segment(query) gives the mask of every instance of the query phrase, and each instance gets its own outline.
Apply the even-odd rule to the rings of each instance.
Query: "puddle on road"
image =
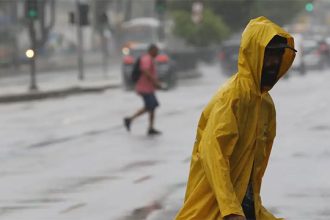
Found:
[[[115,176],[97,176],[93,177],[87,177],[75,178],[65,179],[64,183],[60,184],[56,184],[57,187],[50,189],[45,192],[48,194],[66,193],[70,193],[75,192],[82,190],[85,187],[92,185],[101,183],[106,181],[119,179],[119,177]]]
[[[23,210],[32,209],[36,209],[41,207],[39,206],[0,206],[0,216],[1,216],[13,213],[14,212],[18,212]]]
[[[312,197],[324,199],[330,200],[330,189],[326,188],[320,188],[316,189],[300,189],[299,192],[291,193],[287,194],[288,197],[305,198]],[[309,193],[306,193],[307,192]]]
[[[303,216],[310,216],[312,217],[307,219],[313,219],[326,220],[330,219],[330,208],[326,207],[329,203],[330,201],[330,193],[329,188],[316,188],[312,189],[296,189],[299,191],[295,193],[286,194],[286,196],[291,198],[293,204],[296,204],[296,201],[299,201],[296,207],[293,207],[297,210],[302,210],[298,212]],[[309,209],[302,209],[299,205],[302,200],[307,202],[309,205]],[[311,204],[309,204],[310,202],[312,199],[313,203]],[[306,202],[305,204],[304,202],[304,206],[306,205]]]
[[[131,214],[119,219],[120,220],[146,220],[151,213],[158,210],[164,210],[163,204],[162,203],[167,200],[168,195],[169,196],[177,190],[181,189],[186,187],[186,182],[181,182],[168,187],[167,189],[163,196],[162,196],[156,200],[151,204],[143,207],[137,208],[133,210]],[[170,212],[165,216],[164,215],[164,220],[169,220],[165,217],[172,216],[174,217],[178,210],[176,209],[174,210],[165,210]]]
[[[326,125],[316,125],[318,126],[314,126],[310,128],[311,130],[324,131],[330,130],[330,126]]]
[[[305,154],[307,153],[301,152],[296,152],[292,154],[292,157],[297,158],[306,158],[310,155]]]
[[[173,111],[169,111],[163,114],[163,115],[167,116],[178,115],[186,112],[183,110],[171,110]]]
[[[122,171],[126,172],[124,171],[129,171],[137,169],[144,167],[148,167],[153,166],[160,163],[160,161],[150,160],[146,160],[144,161],[138,161],[130,163],[121,168],[119,171],[124,172]]]
[[[27,204],[25,203],[32,204],[30,203],[35,204],[41,204],[52,203],[56,203],[64,201],[64,199],[54,198],[41,198],[37,199],[30,199],[16,201],[18,202],[16,203]]]
[[[320,153],[318,158],[330,158],[330,151],[328,150],[323,151],[322,153]]]
[[[104,129],[102,130],[95,130],[86,132],[81,136],[93,136],[101,134],[106,132],[107,130],[108,129]]]
[[[73,211],[86,206],[88,204],[84,203],[79,203],[74,205],[73,205],[61,211],[60,210],[60,214],[65,214],[69,212]]]
[[[77,135],[71,135],[73,136],[55,138],[35,143],[28,146],[26,147],[29,148],[37,148],[48,147],[52,145],[62,144],[63,143],[76,140],[80,138],[83,138],[89,136],[95,136],[103,134],[112,130],[120,127],[121,126],[117,125],[109,128],[87,131]]]
[[[314,157],[318,159],[326,159],[330,158],[330,152],[329,150],[325,150],[321,152],[316,153],[318,154],[313,155],[303,152],[295,152],[291,154],[291,157],[296,158],[309,158],[313,157],[314,159]]]
[[[287,197],[296,198],[306,198],[311,197],[311,195],[304,193],[291,193],[286,195]]]
[[[148,180],[152,178],[152,176],[150,175],[146,175],[148,176],[144,176],[137,179],[132,182],[136,184],[139,183],[140,183]]]
[[[93,177],[85,177],[77,178],[65,179],[64,183],[54,183],[56,187],[48,189],[43,193],[47,194],[42,197],[38,198],[27,199],[12,201],[19,204],[29,204],[29,206],[22,205],[4,206],[0,206],[0,216],[5,215],[24,210],[29,209],[34,209],[41,208],[53,203],[58,203],[66,200],[56,197],[52,198],[50,194],[64,194],[76,192],[81,190],[85,187],[92,185],[101,183],[106,181],[119,179],[115,176],[95,176]],[[80,208],[87,205],[84,203],[80,203],[71,206],[61,211],[60,213],[66,213]]]
[[[324,217],[329,217],[329,218],[326,219],[330,219],[330,212],[330,208],[326,208],[328,209],[324,209],[317,212],[317,215]]]
[[[52,145],[59,144],[70,141],[76,138],[74,137],[64,137],[62,138],[55,139],[51,140],[48,140],[33,144],[28,146],[28,148],[37,148],[46,147]]]
[[[153,212],[157,210],[162,209],[162,205],[158,202],[155,202],[150,205],[143,207],[138,208],[133,211],[132,214],[121,219],[119,220],[143,220],[147,219],[148,216]]]

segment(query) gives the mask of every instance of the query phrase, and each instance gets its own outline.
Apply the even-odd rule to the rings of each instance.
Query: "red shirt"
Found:
[[[142,56],[141,55],[140,64],[141,75],[140,77],[136,84],[135,88],[136,92],[141,93],[153,93],[156,89],[152,81],[149,79],[147,77],[142,71],[148,71],[154,79],[155,77],[156,79],[156,69],[153,58],[148,53]]]

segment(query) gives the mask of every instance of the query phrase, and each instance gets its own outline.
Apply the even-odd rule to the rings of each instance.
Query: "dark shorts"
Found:
[[[149,111],[153,111],[155,108],[159,106],[159,103],[154,93],[143,94],[141,93],[139,94],[143,99],[145,108]]]

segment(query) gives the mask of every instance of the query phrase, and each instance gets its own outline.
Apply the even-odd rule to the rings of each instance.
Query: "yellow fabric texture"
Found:
[[[271,39],[276,35],[286,38],[290,46],[294,48],[294,41],[291,35],[265,17],[258,17],[250,21],[242,35],[238,63],[238,72],[229,79],[216,93],[202,112],[198,125],[196,139],[193,149],[189,175],[184,203],[177,215],[175,220],[221,220],[226,216],[230,214],[244,215],[241,205],[247,189],[249,181],[251,180],[254,192],[256,220],[273,220],[277,219],[262,206],[260,191],[262,179],[267,165],[276,131],[276,114],[274,104],[269,93],[260,91],[260,85],[263,61],[265,48]],[[280,69],[279,78],[283,76],[292,64],[295,54],[291,49],[285,49]]]

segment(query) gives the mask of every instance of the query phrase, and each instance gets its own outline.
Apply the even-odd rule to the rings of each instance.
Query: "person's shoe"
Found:
[[[124,118],[124,125],[127,131],[130,131],[131,121],[132,120],[128,118]]]
[[[160,135],[161,133],[161,132],[153,128],[152,128],[148,130],[148,135]]]

